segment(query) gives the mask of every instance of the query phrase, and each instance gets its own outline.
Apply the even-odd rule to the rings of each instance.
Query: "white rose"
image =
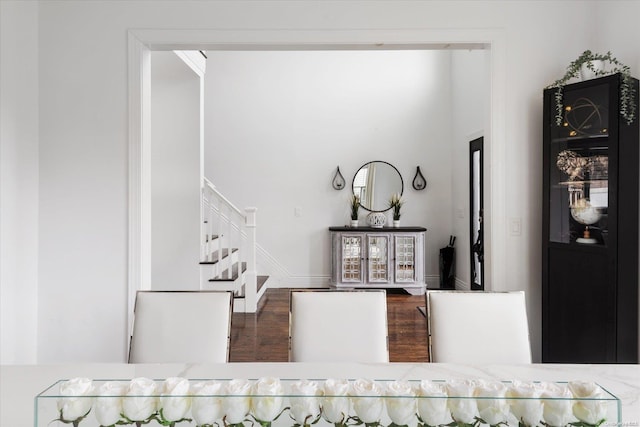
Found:
[[[387,384],[385,401],[388,415],[392,422],[398,426],[405,426],[415,419],[417,411],[417,405],[414,390],[408,381],[398,380]]]
[[[581,421],[585,423],[594,425],[605,419],[607,414],[606,401],[598,399],[603,397],[602,389],[596,384],[592,382],[576,381],[572,381],[568,383],[569,389],[575,398],[582,398],[590,400],[579,400],[573,404],[573,414]]]
[[[546,383],[541,385],[542,392],[541,397],[543,400],[543,417],[546,424],[550,427],[560,427],[568,424],[574,420],[572,409],[573,404],[572,395],[567,386],[562,386],[555,383]]]
[[[116,424],[121,418],[121,414],[123,410],[122,405],[122,396],[124,395],[126,388],[126,384],[115,382],[105,382],[100,386],[94,406],[94,411],[96,419],[101,426],[111,426]]]
[[[123,400],[123,413],[130,421],[143,421],[154,415],[157,410],[158,401],[156,394],[156,385],[153,380],[146,378],[136,378],[131,380],[125,392],[125,397]]]
[[[447,382],[448,404],[452,417],[456,422],[460,422],[468,424],[473,424],[479,415],[477,404],[474,395],[476,385],[475,381],[469,380],[451,380]]]
[[[507,422],[509,415],[509,404],[505,398],[507,389],[506,385],[501,382],[495,381],[478,381],[475,392],[476,400],[480,418],[490,425],[496,425]]]
[[[230,381],[226,386],[226,396],[223,402],[226,424],[238,424],[243,422],[247,416],[250,410],[251,400],[251,384],[248,380],[240,379],[235,379]]]
[[[251,410],[253,417],[259,421],[266,422],[270,422],[274,420],[282,410],[283,404],[283,388],[280,379],[268,377],[258,379],[253,387],[253,394],[251,404]]]
[[[193,419],[198,426],[205,425],[214,425],[215,422],[223,417],[223,400],[222,395],[224,392],[223,383],[215,381],[209,381],[192,384],[190,392],[192,395],[192,400],[191,411]]]
[[[184,419],[187,415],[191,405],[191,401],[189,394],[190,385],[188,380],[184,378],[175,378],[168,378],[163,382],[160,400],[160,412],[163,419],[170,422],[174,422]]]
[[[350,403],[348,395],[350,386],[347,380],[326,379],[323,388],[322,411],[323,417],[327,422],[335,424],[342,424],[346,422],[349,413]]]
[[[543,405],[540,399],[541,389],[534,383],[529,383],[514,381],[508,388],[506,395],[510,398],[509,402],[511,411],[518,421],[528,426],[536,426],[543,420]]]
[[[421,380],[417,393],[418,397],[418,412],[422,421],[429,426],[435,426],[447,424],[452,421],[449,412],[447,402],[447,393],[445,384],[433,382],[429,380]]]
[[[307,426],[317,421],[321,412],[321,405],[320,398],[321,392],[317,383],[313,381],[301,380],[291,384],[290,410],[291,416],[298,424]]]
[[[74,378],[60,384],[59,392],[61,397],[57,402],[57,406],[62,420],[67,421],[75,421],[84,418],[91,410],[93,402],[93,398],[89,397],[94,391],[93,382],[87,378]]]
[[[355,412],[362,422],[367,424],[379,422],[384,407],[384,403],[381,397],[381,388],[376,382],[366,379],[357,379],[352,385],[351,390],[352,400]]]

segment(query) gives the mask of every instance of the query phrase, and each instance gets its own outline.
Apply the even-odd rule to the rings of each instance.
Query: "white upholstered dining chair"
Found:
[[[218,363],[228,362],[231,319],[233,308],[233,292],[220,291],[138,291],[136,297],[133,327],[129,356],[129,363],[213,362]]]
[[[531,363],[531,352],[525,298],[524,292],[441,291],[434,290],[426,292],[426,305],[429,340],[429,356],[431,362],[487,364],[491,363],[524,364]]]
[[[289,350],[289,362],[389,362],[386,290],[291,290],[290,295]]]

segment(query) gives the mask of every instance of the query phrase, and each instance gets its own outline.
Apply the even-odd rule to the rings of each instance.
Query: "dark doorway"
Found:
[[[470,262],[471,266],[470,273],[472,290],[484,290],[484,252],[483,217],[484,213],[483,204],[483,137],[470,141],[469,171],[470,183],[469,187],[470,191],[470,249]]]

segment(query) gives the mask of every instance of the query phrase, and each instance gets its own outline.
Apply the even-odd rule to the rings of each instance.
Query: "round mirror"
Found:
[[[352,186],[353,194],[360,198],[360,203],[363,208],[373,212],[383,212],[389,209],[389,201],[394,193],[402,195],[403,191],[403,180],[398,170],[392,165],[383,161],[373,161],[363,165],[357,172],[354,177]]]

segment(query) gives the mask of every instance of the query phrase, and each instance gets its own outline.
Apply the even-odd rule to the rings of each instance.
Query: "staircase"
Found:
[[[202,187],[202,204],[200,286],[201,290],[223,290],[234,291],[234,312],[256,312],[258,303],[267,288],[265,284],[269,276],[258,276],[256,262],[256,208],[246,208],[242,210],[233,205],[225,196],[220,193],[210,181],[204,177]]]

